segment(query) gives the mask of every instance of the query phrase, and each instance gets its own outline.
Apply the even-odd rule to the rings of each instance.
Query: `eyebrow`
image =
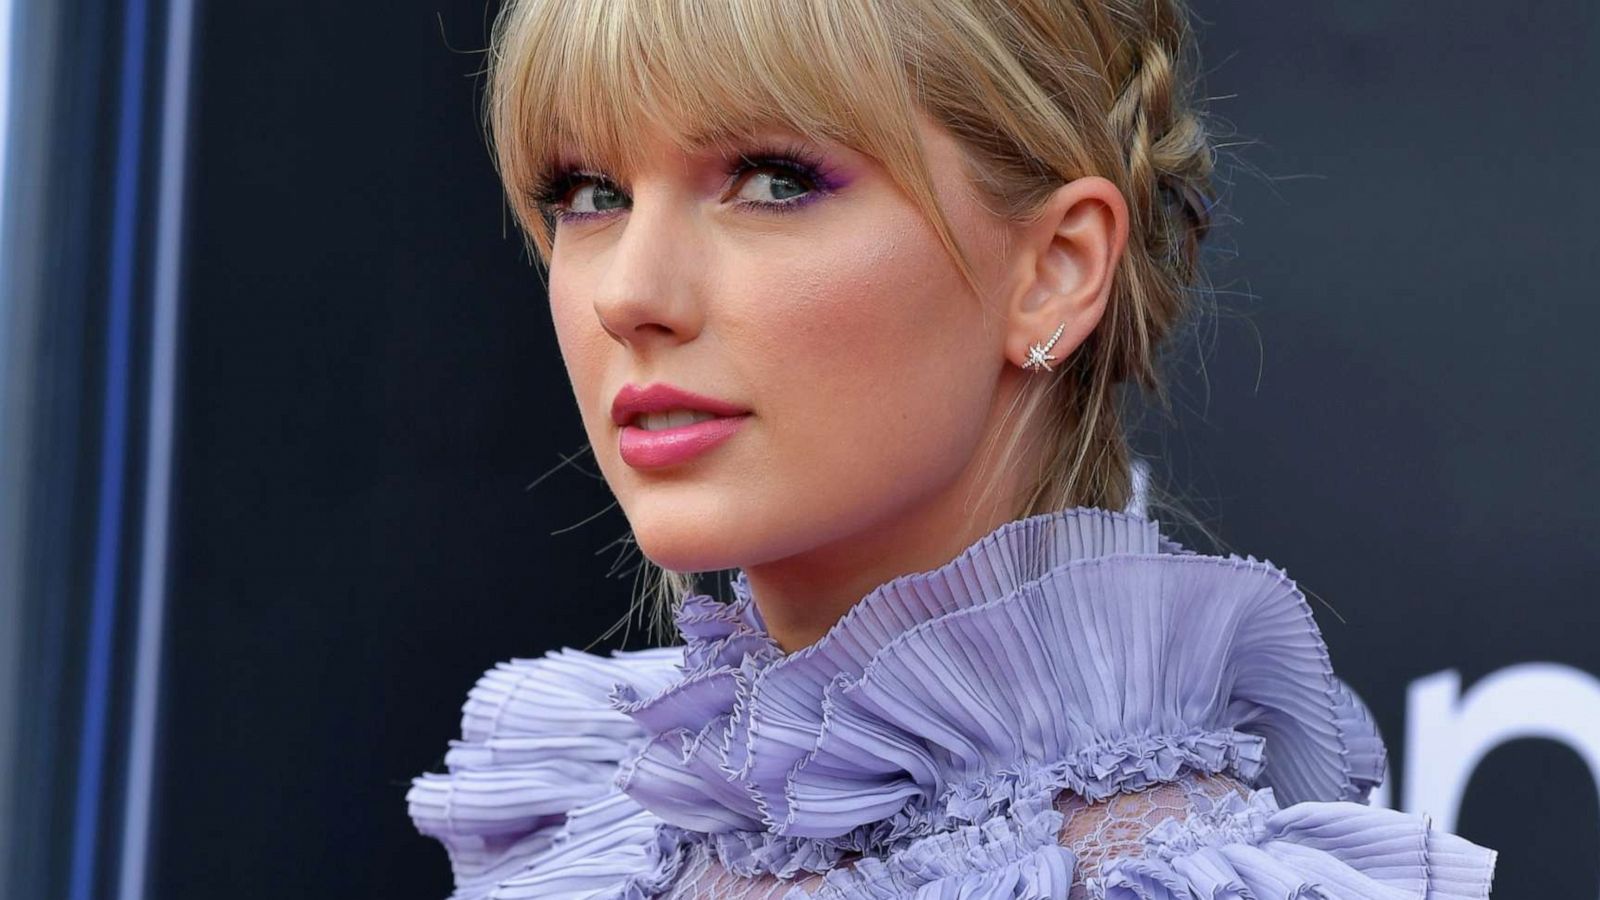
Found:
[[[760,139],[764,132],[776,132],[803,137],[803,132],[791,125],[775,119],[764,120],[753,118],[740,123],[702,126],[686,130],[687,145],[686,152],[691,155],[700,155],[712,150],[731,150],[741,143]],[[609,154],[574,153],[575,147],[568,145],[557,145],[555,154],[550,159],[568,159],[585,160],[590,164],[602,167],[621,167],[622,160]]]

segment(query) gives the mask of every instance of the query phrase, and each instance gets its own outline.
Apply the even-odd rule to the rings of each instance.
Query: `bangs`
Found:
[[[811,138],[838,142],[877,159],[909,195],[931,213],[941,234],[947,231],[936,203],[916,127],[917,109],[881,0],[797,0],[780,4],[762,0],[513,0],[496,22],[487,109],[496,159],[513,211],[547,263],[553,236],[534,199],[550,170],[558,163],[594,165],[621,176],[644,166],[645,133],[664,134],[684,151],[732,143],[761,128],[786,128]]]

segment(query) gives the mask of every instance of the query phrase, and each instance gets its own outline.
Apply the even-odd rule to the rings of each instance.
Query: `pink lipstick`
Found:
[[[736,405],[665,384],[654,384],[641,387],[629,384],[621,388],[612,405],[612,421],[620,426],[619,451],[625,463],[639,469],[660,468],[688,461],[731,438],[750,416],[750,411]]]

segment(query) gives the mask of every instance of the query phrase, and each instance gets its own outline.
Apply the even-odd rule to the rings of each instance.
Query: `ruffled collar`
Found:
[[[738,874],[821,872],[856,854],[881,855],[920,837],[1032,808],[1064,788],[1092,800],[1174,779],[1185,770],[1229,773],[1251,784],[1270,785],[1289,800],[1359,797],[1382,776],[1382,746],[1364,711],[1333,676],[1326,651],[1301,591],[1269,561],[1195,554],[1161,535],[1156,521],[1131,513],[1083,507],[1007,522],[937,569],[900,576],[869,593],[814,645],[786,655],[767,633],[742,571],[731,582],[736,600],[725,604],[705,595],[686,597],[675,619],[685,647],[682,678],[649,696],[619,685],[610,701],[650,736],[619,768],[616,785],[634,801],[692,838],[707,841],[723,865]]]

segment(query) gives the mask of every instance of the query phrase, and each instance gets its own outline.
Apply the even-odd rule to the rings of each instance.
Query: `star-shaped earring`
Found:
[[[1063,332],[1066,324],[1062,323],[1055,331],[1048,341],[1042,345],[1036,342],[1029,347],[1027,358],[1021,367],[1026,370],[1041,368],[1047,371],[1053,371],[1049,364],[1056,357],[1049,353]]]

